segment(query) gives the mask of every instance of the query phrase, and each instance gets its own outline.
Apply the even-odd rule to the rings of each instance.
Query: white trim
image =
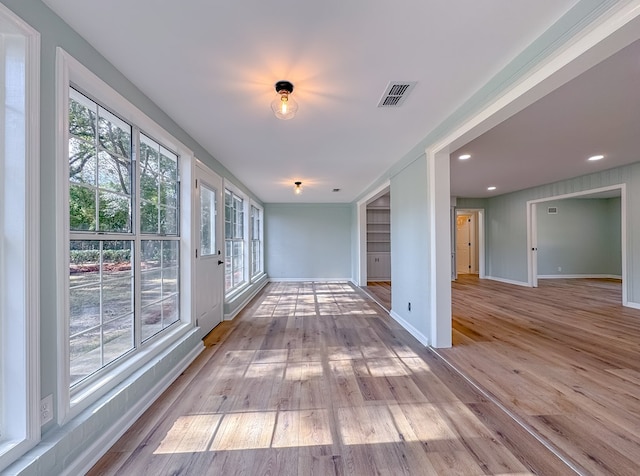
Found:
[[[600,274],[568,274],[566,275],[538,275],[538,279],[618,279],[622,280],[622,275]]]
[[[551,196],[527,201],[527,203],[541,203],[550,201],[554,201],[573,198],[586,195],[590,195],[620,189],[621,191],[625,188],[625,183],[621,183],[608,186],[601,187],[593,189],[587,189],[580,191],[564,194]]]
[[[513,280],[497,277],[490,276],[486,276],[485,279],[503,283],[525,287],[531,287],[531,285],[527,282]]]
[[[69,297],[68,282],[69,242],[70,238],[68,204],[68,116],[69,86],[73,84],[92,98],[108,107],[133,126],[174,152],[180,157],[180,181],[191,179],[193,152],[130,102],[59,46],[56,50],[56,174],[56,209],[55,214],[57,250],[56,256],[57,326],[57,423],[63,425],[76,416],[152,359],[162,354],[194,327],[192,315],[190,289],[192,284],[190,263],[188,257],[191,253],[190,210],[190,191],[181,186],[180,229],[180,322],[175,324],[166,332],[138,347],[133,354],[80,386],[72,393],[70,389],[69,350],[68,334],[69,324]],[[137,235],[132,234],[124,239],[135,240]]]
[[[71,476],[87,473],[91,468],[143,414],[191,364],[205,348],[199,340],[200,345],[192,349],[169,373],[164,375],[142,398],[132,403],[125,413],[104,432],[100,438],[96,440],[79,456],[72,461],[70,466],[61,474]]]
[[[10,293],[15,305],[14,309],[22,314],[11,319],[15,326],[8,334],[0,319],[0,335],[4,340],[0,345],[0,357],[5,364],[11,365],[12,375],[11,395],[16,399],[20,408],[11,408],[12,426],[0,415],[0,424],[5,425],[5,439],[0,438],[0,471],[40,441],[40,250],[40,48],[40,34],[4,5],[0,4],[0,14],[8,27],[15,29],[10,34],[20,35],[24,41],[24,48],[21,52],[24,70],[24,121],[22,125],[24,134],[24,156],[16,171],[20,170],[23,180],[19,184],[16,176],[11,177],[18,193],[14,195],[20,206],[15,210],[24,217],[23,228],[16,233],[16,238],[21,244],[21,250],[15,249],[13,258],[21,260],[20,269],[21,280],[11,284],[16,287]],[[3,352],[11,352],[12,362],[4,356]],[[0,412],[9,410],[0,403]],[[0,368],[0,380],[6,377]],[[14,367],[12,361],[21,363]],[[5,166],[0,160],[0,166]],[[14,228],[20,225],[14,223]],[[3,348],[7,343],[9,348]]]
[[[640,303],[632,302],[628,301],[626,305],[628,307],[635,309],[640,309]]]
[[[429,341],[427,337],[419,331],[411,324],[400,316],[395,311],[391,310],[388,314],[408,332],[417,340],[424,346],[429,346]]]

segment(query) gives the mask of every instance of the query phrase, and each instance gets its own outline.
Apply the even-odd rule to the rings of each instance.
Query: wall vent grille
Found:
[[[378,107],[400,107],[404,102],[409,93],[410,93],[418,82],[404,81],[392,81],[387,86],[378,104]]]

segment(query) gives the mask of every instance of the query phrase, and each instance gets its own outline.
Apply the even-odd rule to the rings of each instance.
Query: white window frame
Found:
[[[226,196],[226,191],[228,190],[243,200],[243,259],[243,282],[229,290],[226,290],[226,284],[225,287],[225,296],[226,300],[229,300],[244,290],[250,284],[249,275],[249,202],[248,198],[242,190],[229,181],[225,180],[223,186],[223,200]],[[224,248],[225,252],[224,258],[226,263],[226,210],[225,208],[224,238],[225,244]],[[226,208],[226,199],[223,204]],[[226,281],[226,274],[225,276],[225,283]]]
[[[99,103],[107,107],[128,123],[138,128],[147,135],[178,154],[180,162],[180,183],[190,183],[194,161],[193,152],[65,51],[58,47],[56,65],[56,105],[57,109],[56,158],[56,211],[58,324],[58,389],[57,422],[62,425],[77,415],[143,366],[166,351],[195,326],[191,311],[192,297],[192,273],[191,214],[192,200],[189,187],[180,186],[180,276],[180,322],[155,337],[144,342],[130,355],[119,361],[117,365],[106,367],[82,384],[70,389],[69,349],[69,275],[68,271],[70,230],[69,231],[68,120],[69,87],[73,85]]]
[[[251,207],[256,208],[260,213],[260,227],[258,240],[260,249],[259,256],[260,256],[258,268],[257,272],[249,274],[252,282],[264,274],[264,208],[251,199],[250,201],[249,214],[251,215]],[[249,253],[250,259],[249,268],[253,269],[254,265],[252,252],[251,248]],[[249,245],[252,249],[253,243],[252,228],[249,231]],[[249,220],[250,227],[254,226],[250,215]]]
[[[40,302],[39,283],[40,277],[39,178],[40,68],[40,34],[0,3],[1,66],[3,78],[7,78],[6,72],[8,39],[17,55],[10,60],[18,62],[18,69],[25,74],[14,83],[3,80],[2,103],[6,104],[6,89],[15,85],[24,98],[11,112],[15,117],[8,117],[7,110],[0,113],[1,141],[3,148],[0,155],[2,207],[0,211],[0,259],[2,264],[0,275],[0,393],[0,472],[40,441],[40,369],[39,326]]]

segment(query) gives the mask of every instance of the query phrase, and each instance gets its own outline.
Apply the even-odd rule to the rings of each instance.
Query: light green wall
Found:
[[[538,275],[546,276],[563,275],[621,275],[620,208],[620,199],[569,199],[539,203],[537,209]],[[548,214],[548,207],[555,207],[557,214]]]
[[[353,204],[266,204],[264,209],[265,219],[265,269],[270,278],[277,279],[351,279],[352,275],[351,260],[353,224]]]
[[[622,273],[622,255],[621,244],[622,240],[621,227],[621,198],[615,198],[607,199],[608,212],[607,213],[610,219],[609,226],[609,242],[618,245],[609,247],[610,254],[608,260],[612,271],[608,274],[621,275]]]
[[[427,180],[427,159],[423,157],[412,163],[391,179],[391,241],[392,311],[394,315],[407,323],[424,338],[429,339],[430,330],[429,275],[429,218]],[[407,310],[409,301],[411,305],[411,311]]]

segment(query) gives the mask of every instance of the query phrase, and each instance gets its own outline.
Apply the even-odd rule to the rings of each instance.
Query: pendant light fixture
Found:
[[[278,81],[275,85],[275,89],[277,93],[277,97],[271,102],[271,107],[276,117],[283,120],[288,120],[294,117],[298,109],[298,103],[290,96],[294,88],[292,83],[288,81]]]
[[[294,182],[294,192],[297,196],[298,195],[302,193],[302,182],[298,181]]]

